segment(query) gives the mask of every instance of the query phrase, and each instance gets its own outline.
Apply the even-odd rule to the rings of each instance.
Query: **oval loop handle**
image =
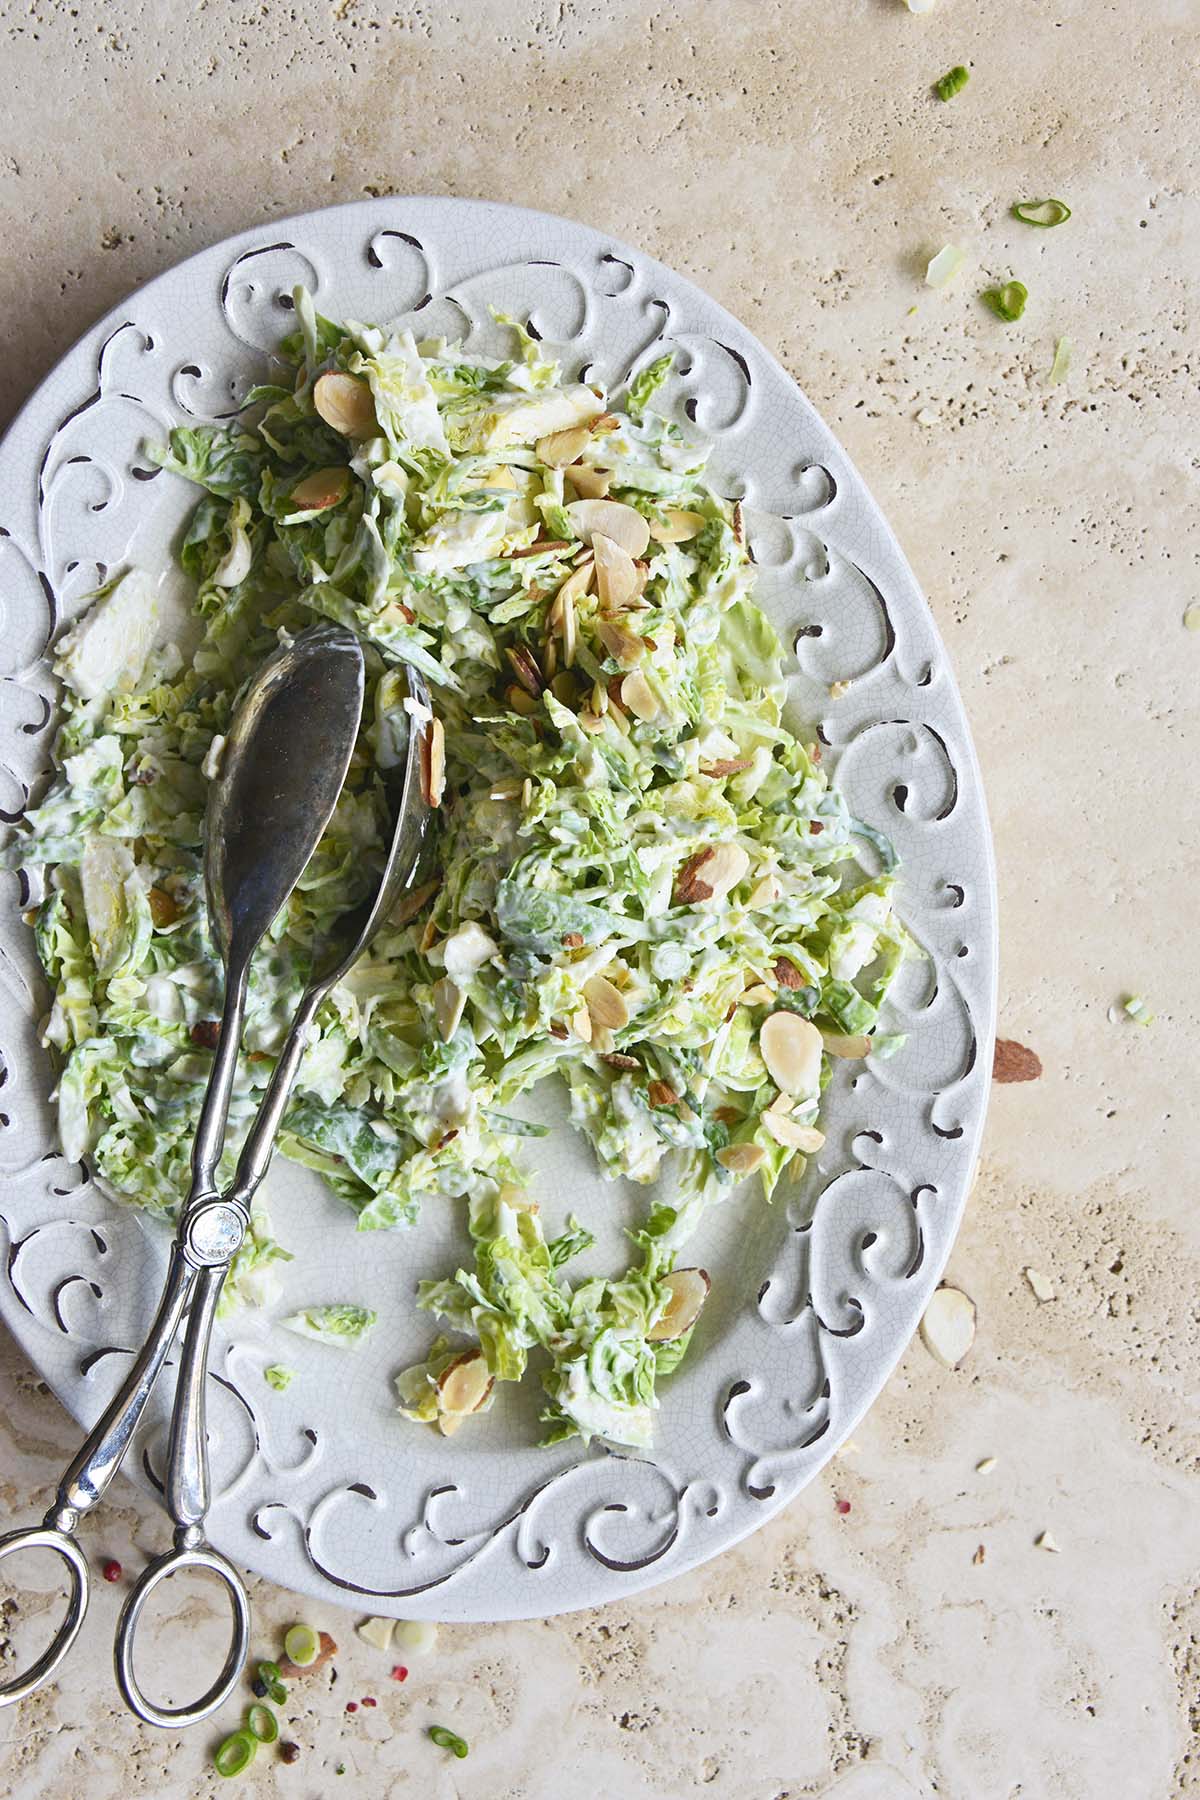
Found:
[[[222,1555],[202,1544],[177,1547],[149,1564],[130,1593],[120,1615],[114,1645],[114,1665],[118,1686],[128,1708],[146,1723],[167,1728],[191,1725],[207,1718],[225,1702],[237,1683],[248,1655],[250,1632],[250,1609],[247,1591],[240,1575]],[[147,1601],[159,1583],[180,1570],[193,1568],[215,1574],[225,1587],[231,1601],[232,1627],[229,1651],[221,1671],[213,1685],[196,1702],[175,1708],[159,1707],[143,1693],[134,1670],[134,1651],[138,1625]]]
[[[90,1588],[88,1565],[83,1552],[69,1533],[49,1524],[15,1530],[0,1538],[0,1560],[22,1549],[48,1549],[60,1557],[68,1568],[69,1588],[65,1617],[50,1645],[26,1672],[0,1683],[0,1706],[12,1704],[31,1694],[49,1679],[70,1650],[81,1627],[88,1603]]]

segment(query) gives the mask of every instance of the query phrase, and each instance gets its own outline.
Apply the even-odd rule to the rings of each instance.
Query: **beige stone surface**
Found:
[[[947,1373],[916,1343],[847,1452],[785,1514],[732,1554],[638,1602],[543,1623],[449,1629],[401,1688],[342,1616],[255,1586],[259,1641],[302,1611],[342,1641],[337,1670],[297,1687],[286,1727],[304,1755],[287,1769],[266,1752],[239,1792],[512,1800],[779,1800],[836,1795],[839,1800],[1166,1800],[1200,1793],[1200,1680],[1196,1113],[1197,706],[1200,642],[1181,617],[1200,596],[1197,515],[1200,228],[1196,0],[945,0],[923,18],[893,0],[433,4],[1,0],[0,418],[8,414],[81,329],[140,280],[237,228],[294,210],[386,191],[487,195],[563,212],[632,240],[704,284],[776,350],[844,440],[895,524],[946,636],[974,723],[996,827],[1003,920],[1002,1030],[1041,1052],[1041,1082],[996,1090],[979,1181],[950,1271],[979,1302],[979,1337],[962,1371]],[[138,1728],[115,1700],[108,1655],[119,1591],[103,1587],[65,1681],[0,1719],[0,1784],[22,1799],[208,1794],[210,1730],[179,1737]],[[74,1430],[6,1343],[0,1509],[19,1518],[45,1505]],[[131,1566],[162,1543],[162,1520],[124,1484],[89,1545]],[[1010,201],[1051,193],[1074,206],[1069,226],[1039,233],[1007,218]],[[1026,318],[1006,328],[974,296],[1011,272],[1030,288]],[[969,266],[944,293],[920,286],[924,258],[948,240],[967,248]],[[1147,1030],[1105,1016],[1113,999],[1143,991],[1158,1016]],[[470,1760],[450,1761],[421,1735],[436,1720],[471,1739]],[[971,85],[947,106],[929,97],[930,81],[964,61]],[[1074,345],[1067,381],[1045,380],[1058,336]],[[197,1646],[218,1630],[200,1599],[190,1608]],[[1021,1271],[1047,1274],[1056,1297],[1040,1303]]]

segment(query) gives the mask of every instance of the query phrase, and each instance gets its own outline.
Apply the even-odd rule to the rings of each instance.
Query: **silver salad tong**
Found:
[[[342,627],[321,624],[271,656],[248,686],[235,715],[207,801],[205,871],[210,923],[225,965],[225,998],[219,1038],[193,1147],[191,1188],[181,1209],[161,1301],[149,1336],[118,1392],[68,1468],[43,1523],[0,1536],[0,1560],[22,1549],[49,1549],[66,1563],[69,1589],[65,1616],[51,1644],[25,1673],[0,1684],[0,1706],[18,1701],[46,1683],[70,1650],[82,1625],[89,1598],[89,1568],[74,1533],[83,1516],[95,1508],[123,1459],[182,1322],[188,1314],[171,1419],[164,1497],[174,1524],[174,1547],[147,1565],[122,1607],[114,1645],[115,1677],[127,1706],[143,1721],[160,1726],[185,1726],[208,1718],[232,1692],[248,1655],[250,1614],[245,1582],[230,1562],[207,1544],[204,1527],[210,1499],[205,1410],[208,1347],[222,1283],[248,1227],[251,1201],[266,1172],[318,1007],[388,918],[398,918],[427,875],[432,845],[427,789],[433,740],[428,691],[419,673],[407,670],[411,715],[406,754],[384,777],[395,784],[392,838],[383,877],[372,902],[339,919],[315,953],[313,971],[225,1194],[215,1188],[240,1046],[251,958],[294,888],[332,815],[353,752],[363,704],[364,665],[358,640]],[[137,1629],[146,1602],[160,1582],[185,1567],[210,1572],[224,1584],[232,1608],[232,1634],[226,1661],[212,1686],[195,1703],[160,1708],[143,1692],[133,1664]]]

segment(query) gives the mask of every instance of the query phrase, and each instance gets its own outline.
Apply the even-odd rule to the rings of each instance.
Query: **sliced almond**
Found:
[[[773,1114],[781,1114],[786,1115],[791,1113],[797,1103],[796,1097],[781,1091],[768,1106],[767,1111]]]
[[[1054,1553],[1059,1553],[1061,1548],[1049,1530],[1042,1530],[1034,1540],[1034,1546],[1047,1552]]]
[[[175,923],[180,916],[181,910],[175,898],[163,888],[154,886],[149,889],[147,898],[154,928],[161,929]]]
[[[513,684],[506,689],[505,698],[510,709],[526,717],[535,715],[539,710],[538,701],[524,688]]]
[[[771,1014],[759,1029],[759,1049],[768,1072],[778,1088],[790,1094],[809,1095],[816,1093],[819,1086],[823,1039],[815,1026],[795,1013],[781,1010]]]
[[[587,1005],[582,1005],[571,1017],[570,1024],[575,1033],[582,1041],[591,1043],[594,1033],[592,1015]]]
[[[348,493],[350,480],[349,471],[344,467],[330,467],[316,471],[302,479],[290,492],[288,499],[297,510],[311,511],[328,509],[343,500]]]
[[[465,995],[454,982],[447,977],[443,977],[435,983],[432,990],[435,1016],[440,1036],[444,1042],[449,1042],[460,1023],[465,1005]]]
[[[565,468],[580,456],[588,443],[591,435],[586,425],[578,425],[548,435],[538,440],[535,446],[537,457],[550,468],[561,469]]]
[[[585,542],[592,542],[595,534],[600,534],[626,551],[631,558],[641,557],[647,549],[650,534],[647,519],[634,508],[618,501],[587,498],[568,504],[565,509],[575,532]]]
[[[437,1421],[438,1429],[443,1436],[448,1437],[453,1435],[460,1429],[466,1415],[460,1414],[439,1414]]]
[[[781,888],[777,878],[771,874],[767,874],[756,883],[747,900],[747,908],[755,910],[771,904],[780,898]]]
[[[605,498],[611,485],[612,476],[610,471],[583,464],[576,464],[567,470],[567,477],[581,498]]]
[[[436,716],[422,734],[420,749],[422,787],[426,803],[434,808],[439,807],[445,791],[445,737],[443,724]]]
[[[650,536],[660,543],[673,543],[686,541],[697,535],[707,522],[704,515],[691,511],[669,508],[664,511],[663,520],[650,520],[649,525]]]
[[[597,635],[607,652],[623,667],[630,668],[644,657],[646,648],[643,639],[616,621],[601,619],[596,624]]]
[[[948,1369],[956,1369],[970,1350],[976,1332],[976,1308],[974,1302],[962,1291],[947,1285],[936,1289],[921,1319],[919,1329],[922,1340],[932,1355]]]
[[[742,1143],[729,1146],[717,1152],[716,1160],[731,1173],[742,1175],[749,1174],[759,1167],[765,1158],[765,1152],[761,1146],[751,1143]]]
[[[749,866],[749,856],[741,846],[730,843],[722,843],[697,853],[683,864],[676,878],[674,893],[674,904],[700,904],[709,900],[721,900],[744,878]]]
[[[506,649],[506,657],[519,683],[533,698],[540,696],[544,685],[541,671],[531,652],[522,645]]]
[[[711,1288],[711,1281],[706,1271],[699,1268],[685,1268],[676,1270],[666,1277],[663,1284],[668,1296],[664,1311],[646,1333],[647,1342],[671,1341],[684,1335],[695,1323]]]
[[[494,1383],[484,1355],[478,1351],[467,1351],[451,1362],[442,1373],[438,1382],[438,1406],[441,1413],[462,1416],[478,1411],[491,1393]]]
[[[779,986],[791,990],[800,989],[804,984],[804,978],[800,972],[789,959],[781,957],[774,961],[772,971],[775,979]]]
[[[595,558],[597,585],[601,605],[606,611],[616,612],[637,598],[640,590],[640,580],[636,564],[625,548],[597,532],[591,540]]]
[[[681,1097],[668,1083],[659,1080],[650,1083],[647,1090],[647,1096],[652,1106],[659,1107],[669,1107],[677,1105]]]
[[[822,1033],[824,1048],[832,1056],[842,1059],[852,1060],[864,1058],[870,1054],[871,1040],[867,1034],[850,1034]]]
[[[610,1052],[602,1055],[600,1059],[609,1066],[626,1071],[640,1071],[641,1065],[637,1058],[620,1052]]]
[[[583,991],[593,1025],[611,1029],[620,1029],[628,1022],[630,1015],[628,1005],[621,991],[603,974],[595,974],[584,984]]]
[[[604,718],[591,711],[583,711],[578,716],[578,722],[581,729],[589,735],[596,735],[604,729]]]
[[[577,642],[577,628],[576,605],[574,596],[568,596],[562,600],[562,619],[561,628],[563,659],[564,665],[568,670],[574,664]]]
[[[765,984],[757,983],[744,990],[738,1001],[739,1004],[754,1007],[773,1004],[775,999],[775,992]]]
[[[1026,1267],[1023,1271],[1026,1281],[1037,1300],[1041,1303],[1048,1303],[1056,1298],[1056,1289],[1051,1279],[1034,1267]]]
[[[568,600],[577,601],[583,598],[591,588],[595,573],[595,565],[593,556],[588,556],[576,566],[559,588],[557,598],[564,603]]]
[[[825,1141],[824,1133],[814,1127],[802,1125],[781,1113],[769,1110],[762,1115],[762,1121],[770,1135],[780,1144],[807,1155],[813,1154],[820,1150]]]
[[[320,417],[336,431],[349,438],[361,438],[376,435],[379,429],[372,393],[366,382],[342,371],[328,371],[319,376],[313,388],[313,403]]]
[[[356,1626],[356,1634],[374,1648],[386,1652],[390,1646],[395,1627],[395,1619],[378,1617],[369,1617]]]
[[[710,763],[700,765],[700,773],[710,778],[718,778],[741,772],[751,767],[753,758],[739,757],[718,760]]]
[[[636,670],[624,678],[621,687],[621,700],[623,705],[638,718],[648,722],[658,718],[661,710],[657,696],[644,674]]]
[[[745,542],[745,534],[742,504],[740,500],[734,503],[732,522],[732,532],[736,543],[743,546]]]

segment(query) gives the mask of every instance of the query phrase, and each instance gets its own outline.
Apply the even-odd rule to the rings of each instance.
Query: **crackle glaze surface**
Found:
[[[0,0],[1,419],[8,420],[75,338],[128,293],[200,247],[328,202],[406,191],[488,196],[582,219],[692,277],[778,354],[866,476],[926,591],[965,696],[992,809],[1003,925],[1000,1030],[1040,1052],[1043,1078],[993,1094],[977,1180],[947,1270],[979,1305],[979,1336],[961,1371],[943,1371],[916,1339],[844,1450],[763,1527],[720,1556],[649,1592],[550,1620],[442,1627],[437,1650],[396,1685],[343,1608],[252,1579],[256,1647],[269,1648],[299,1611],[338,1637],[337,1675],[296,1687],[284,1727],[302,1750],[294,1769],[261,1755],[239,1793],[318,1800],[349,1791],[430,1800],[1194,1800],[1200,1793],[1200,1592],[1197,1571],[1200,1238],[1190,1052],[1200,1028],[1193,894],[1199,823],[1200,639],[1180,622],[1200,593],[1196,482],[1200,176],[1195,84],[1200,25],[1193,0],[943,0],[921,17],[896,0],[695,0],[459,0],[219,0],[168,8],[149,0]],[[67,1678],[0,1720],[0,1787],[25,1800],[122,1800],[221,1793],[208,1757],[241,1708],[184,1737],[139,1728],[115,1695],[109,1646],[122,1591],[164,1538],[158,1501],[122,1479],[87,1536],[91,1554],[123,1561],[124,1583],[100,1586]],[[79,1434],[13,1340],[0,1332],[0,1516],[6,1524],[42,1513]],[[175,1600],[155,1645],[170,1698],[185,1700],[178,1630],[212,1670],[226,1627],[206,1590]],[[1007,218],[1012,200],[1060,194],[1074,213],[1061,230],[1034,232]],[[979,289],[1012,275],[1030,288],[1025,318],[1005,328],[977,302]],[[27,1650],[48,1633],[51,1593],[36,1592],[2,1631]],[[922,288],[924,260],[947,241],[969,253],[958,281],[939,295]],[[1158,1015],[1148,1030],[1108,1022],[1108,1006],[1136,989]],[[452,1763],[422,1737],[439,1720],[470,1739],[470,1760]],[[969,88],[942,106],[929,84],[957,62],[971,68]],[[1068,379],[1045,383],[1058,335],[1074,345]],[[1050,1278],[1056,1298],[1038,1303],[1024,1267]]]
[[[993,875],[981,790],[961,705],[932,621],[891,534],[835,440],[761,345],[695,287],[616,240],[549,216],[482,203],[394,197],[302,216],[213,247],[129,298],[66,357],[20,415],[0,452],[9,712],[0,746],[13,812],[42,769],[52,724],[43,645],[106,571],[133,561],[158,573],[193,494],[146,462],[144,440],[180,420],[225,416],[268,367],[300,280],[333,315],[397,321],[483,347],[495,336],[489,306],[528,316],[571,367],[614,388],[668,347],[678,358],[665,406],[712,441],[717,485],[742,499],[763,602],[795,654],[790,704],[817,732],[852,813],[891,837],[903,865],[901,909],[926,953],[901,982],[894,1020],[910,1039],[892,1060],[843,1066],[825,1100],[826,1150],[769,1214],[748,1183],[696,1245],[719,1288],[686,1369],[665,1394],[652,1455],[613,1455],[600,1445],[540,1451],[528,1395],[513,1395],[455,1445],[396,1421],[388,1381],[425,1322],[411,1318],[412,1270],[437,1271],[452,1251],[454,1224],[433,1214],[416,1234],[360,1235],[316,1180],[279,1161],[265,1193],[282,1241],[296,1253],[280,1315],[318,1294],[370,1302],[382,1323],[353,1361],[291,1342],[254,1315],[229,1318],[215,1342],[210,1409],[215,1475],[212,1541],[280,1582],[326,1598],[361,1595],[382,1611],[475,1619],[549,1614],[621,1595],[684,1570],[744,1536],[794,1494],[843,1440],[900,1355],[950,1249],[973,1164],[987,1092],[995,971]],[[0,925],[9,988],[2,1026],[9,1069],[3,1214],[9,1249],[0,1313],[71,1410],[90,1421],[121,1379],[137,1344],[162,1256],[157,1234],[58,1159],[44,1101],[51,1079],[35,1038],[39,986],[16,906]],[[609,1219],[618,1204],[576,1141],[559,1132],[538,1165],[546,1209]],[[159,1485],[164,1408],[131,1453],[144,1481]],[[261,1370],[278,1359],[299,1367],[286,1396],[267,1389]]]

